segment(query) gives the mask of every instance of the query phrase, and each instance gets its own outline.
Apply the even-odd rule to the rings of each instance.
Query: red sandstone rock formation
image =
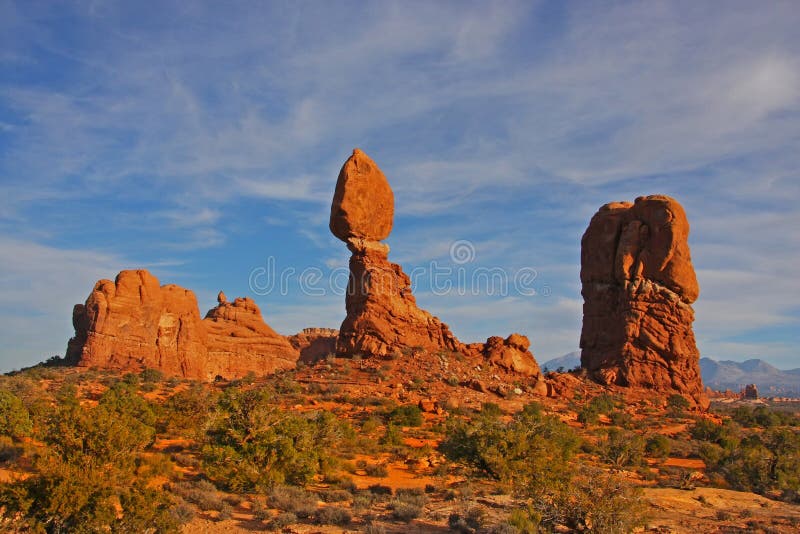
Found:
[[[338,330],[327,328],[304,328],[301,332],[287,337],[288,340],[293,347],[300,352],[300,362],[311,364],[324,358],[331,354],[336,354],[336,343],[339,334]]]
[[[337,346],[337,353],[344,356],[363,355],[387,355],[405,348],[419,347],[431,351],[445,350],[456,351],[461,345],[446,325],[427,312],[419,308],[411,292],[410,280],[399,265],[388,262],[389,247],[379,241],[388,237],[392,227],[393,215],[393,194],[385,177],[376,164],[362,151],[355,149],[340,171],[331,210],[330,227],[333,234],[346,243],[352,254],[350,261],[350,276],[346,301],[347,316],[341,326]]]
[[[635,203],[619,202],[605,205],[595,214],[582,238],[581,277],[584,300],[584,318],[580,345],[582,349],[581,363],[591,376],[602,383],[678,392],[687,395],[703,408],[708,406],[699,370],[699,354],[692,329],[694,314],[691,306],[699,292],[687,241],[689,227],[684,210],[676,200],[666,196],[637,197]]]
[[[270,374],[281,369],[294,368],[300,354],[285,338],[277,333],[264,322],[259,308],[251,298],[237,298],[231,303],[224,300],[224,294],[220,293],[218,300],[218,306],[210,310],[203,321],[207,334],[207,368],[214,370],[215,375],[220,375],[227,378],[243,376],[251,371],[259,375]]]
[[[201,320],[194,292],[172,285],[160,286],[158,280],[146,270],[120,271],[115,281],[99,280],[84,305],[77,304],[73,311],[74,337],[69,341],[66,357],[68,362],[80,366],[138,370],[144,368],[156,368],[169,375],[205,380],[212,379],[219,375],[229,378],[240,377],[251,371],[261,375],[283,368],[293,367],[299,354],[288,342],[263,323],[259,310],[250,299],[238,299],[232,304],[226,302],[223,293],[219,295],[220,306],[210,311],[206,319]]]
[[[489,337],[485,343],[474,343],[466,346],[466,351],[471,354],[483,356],[489,363],[510,371],[529,376],[538,377],[542,374],[533,354],[529,351],[530,343],[527,337],[520,334],[514,333],[504,339],[499,336]]]

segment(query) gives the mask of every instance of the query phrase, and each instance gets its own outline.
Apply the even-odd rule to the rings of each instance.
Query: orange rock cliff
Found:
[[[261,375],[295,366],[299,353],[289,342],[266,325],[255,302],[246,298],[229,303],[221,292],[216,306],[201,320],[196,298],[193,292],[175,285],[159,285],[157,278],[145,270],[127,270],[119,273],[115,281],[99,280],[85,303],[76,305],[73,311],[74,337],[68,342],[66,361],[77,366],[134,370],[153,367],[169,375],[210,381],[218,376],[229,378],[241,377],[251,372]]]

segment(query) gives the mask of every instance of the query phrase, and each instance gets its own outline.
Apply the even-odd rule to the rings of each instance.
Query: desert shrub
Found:
[[[422,425],[423,421],[423,417],[420,408],[416,405],[403,405],[395,408],[388,414],[387,418],[390,423],[398,426],[417,427]]]
[[[268,523],[267,528],[273,531],[278,531],[282,530],[287,527],[298,522],[298,517],[294,513],[288,512],[282,512],[277,515]]]
[[[31,434],[33,427],[29,412],[21,400],[11,392],[4,389],[0,389],[0,435],[4,435],[16,438],[20,438]]]
[[[411,503],[404,502],[397,500],[393,500],[390,504],[390,508],[392,512],[392,518],[399,521],[408,522],[418,517],[422,514],[422,507]]]
[[[368,464],[365,468],[366,474],[371,477],[377,477],[382,478],[388,476],[388,471],[386,466],[382,464]]]
[[[639,493],[620,477],[586,469],[573,463],[573,458],[580,441],[573,431],[556,417],[545,415],[538,404],[527,405],[507,423],[478,414],[472,421],[452,418],[448,421],[446,434],[439,448],[451,460],[464,462],[478,473],[507,483],[529,504],[515,513],[515,528],[529,532],[540,526],[548,530],[559,524],[594,532],[626,532],[643,523],[643,505]],[[629,464],[641,459],[645,441],[638,435],[638,444],[630,433],[612,428],[606,449],[618,464]],[[456,517],[454,521],[463,521],[464,517]]]
[[[671,440],[664,435],[656,434],[648,438],[645,445],[645,449],[649,456],[656,458],[665,458],[669,456],[671,449]]]
[[[598,423],[599,419],[599,412],[592,406],[587,404],[580,408],[577,414],[577,421],[585,426],[593,425]]]
[[[110,412],[120,416],[133,418],[141,423],[150,427],[154,427],[157,419],[156,407],[137,394],[135,387],[123,380],[115,383],[107,390],[103,394],[99,400],[99,407],[103,407]]]
[[[119,468],[132,468],[138,453],[154,441],[155,429],[144,421],[150,422],[155,418],[148,404],[126,385],[116,389],[109,389],[101,398],[99,404],[92,408],[81,407],[75,395],[74,387],[61,392],[58,407],[50,420],[46,434],[43,438],[47,445],[64,460],[78,464],[99,466],[110,463]]]
[[[402,438],[403,438],[402,430],[391,422],[387,424],[385,432],[381,437],[379,441],[381,445],[394,446],[402,444],[403,442]]]
[[[169,489],[172,493],[179,496],[187,502],[194,504],[203,511],[221,511],[225,504],[219,495],[215,486],[207,481],[202,480],[195,482],[182,482],[170,484]]]
[[[56,456],[50,456],[38,461],[36,475],[0,487],[0,499],[5,505],[17,529],[40,532],[142,532],[147,531],[157,533],[175,532],[179,522],[170,512],[171,504],[164,493],[148,488],[142,482],[130,483],[130,478],[122,484],[117,476],[109,476],[108,469],[69,463]],[[115,499],[119,504],[119,510],[114,503]]]
[[[204,386],[200,384],[194,384],[187,389],[174,394],[164,403],[163,414],[159,426],[160,430],[174,432],[191,436],[199,432],[209,415],[210,411],[216,400],[216,396]]]
[[[342,502],[349,501],[353,498],[352,494],[348,491],[344,490],[334,490],[330,491],[319,493],[320,500],[330,503],[331,502]]]
[[[613,428],[608,431],[606,438],[603,442],[601,448],[601,457],[613,466],[618,468],[639,465],[642,463],[645,446],[644,439],[640,435],[615,428]]]
[[[368,487],[369,492],[375,495],[392,495],[392,491],[391,487],[379,484],[373,484]]]
[[[483,416],[490,419],[494,419],[498,418],[503,414],[502,410],[498,404],[490,402],[485,402],[481,404],[481,409],[480,411]]]
[[[638,527],[644,526],[646,518],[645,513],[646,506],[641,494],[641,490],[633,486],[621,477],[609,474],[593,469],[585,469],[571,480],[569,490],[556,492],[550,498],[534,500],[533,506],[523,510],[522,517],[527,516],[531,524],[538,524],[548,530],[557,525],[565,525],[569,528],[577,531],[601,533],[631,532]]]
[[[215,519],[219,521],[223,521],[231,518],[233,511],[232,507],[228,504],[223,502],[222,506],[221,506]]]
[[[143,383],[157,383],[162,381],[164,377],[163,372],[157,369],[150,368],[146,368],[140,373],[139,377]]]
[[[689,401],[683,396],[679,394],[671,394],[667,399],[667,410],[672,416],[677,417],[684,414],[689,409],[691,405]]]
[[[349,439],[355,434],[348,424],[339,422],[332,413],[322,412],[299,415],[283,411],[274,403],[271,392],[265,389],[244,391],[237,388],[229,388],[219,400],[207,432],[202,452],[204,470],[208,476],[234,491],[267,488],[276,483],[304,484],[322,469],[325,459],[345,438]]]
[[[333,506],[319,508],[315,514],[315,522],[319,524],[325,524],[341,526],[348,526],[352,520],[352,516],[348,510],[344,508]]]
[[[188,523],[194,519],[195,515],[193,508],[184,502],[180,502],[170,508],[170,514],[177,523],[181,525]]]
[[[604,393],[591,399],[589,404],[596,412],[601,413],[608,414],[620,408],[623,403],[616,397],[607,393]]]
[[[285,512],[290,512],[294,514],[298,517],[305,518],[313,516],[317,509],[317,497],[313,494],[297,487],[279,485],[272,488],[268,494],[268,501],[273,507]]]
[[[485,517],[485,513],[480,507],[471,507],[462,514],[457,512],[451,513],[448,518],[448,525],[451,530],[462,533],[469,534],[476,532],[482,527]]]
[[[622,410],[618,410],[610,413],[609,417],[612,425],[622,428],[629,429],[633,427],[633,417],[628,413]]]
[[[381,425],[381,421],[376,417],[369,417],[363,422],[361,426],[361,430],[362,434],[366,434],[368,435],[373,433],[377,431],[377,430]]]
[[[472,421],[451,417],[447,420],[445,436],[438,448],[451,460],[462,462],[476,470],[480,474],[496,479],[513,483],[516,488],[528,488],[563,480],[567,477],[569,470],[569,461],[578,447],[579,439],[569,427],[555,416],[544,415],[540,405],[533,403],[526,406],[507,423],[488,414],[479,413]]]

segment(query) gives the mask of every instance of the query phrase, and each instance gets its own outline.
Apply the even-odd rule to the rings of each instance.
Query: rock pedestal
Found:
[[[384,356],[408,348],[418,348],[430,351],[446,350],[457,351],[460,345],[447,326],[427,312],[418,308],[411,291],[410,280],[400,266],[388,260],[389,247],[379,241],[388,237],[392,229],[394,206],[393,193],[384,175],[375,163],[361,150],[355,149],[340,171],[331,208],[330,229],[335,236],[345,242],[352,254],[350,261],[350,273],[346,302],[347,316],[341,326],[337,343],[337,353],[343,356],[364,355]]]

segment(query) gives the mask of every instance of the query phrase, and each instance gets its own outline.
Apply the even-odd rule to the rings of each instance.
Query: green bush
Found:
[[[684,414],[691,406],[690,402],[683,396],[679,394],[671,394],[667,399],[667,409],[672,415],[677,416]]]
[[[8,390],[0,389],[0,435],[5,435],[15,438],[19,438],[29,436],[33,429],[31,419],[28,411],[21,400],[15,395]]]
[[[165,375],[160,370],[151,368],[146,368],[140,373],[139,377],[143,383],[157,383],[162,381]]]
[[[668,457],[671,450],[671,440],[664,435],[656,434],[648,438],[645,445],[645,449],[649,456],[656,458],[664,458]]]
[[[617,468],[642,465],[642,463],[645,446],[644,439],[640,435],[615,428],[611,428],[608,432],[607,436],[601,448],[601,454],[602,458],[613,466]]]
[[[327,412],[297,414],[284,412],[274,402],[272,392],[266,389],[243,390],[229,387],[219,400],[207,431],[202,452],[203,469],[211,479],[234,491],[247,491],[260,488],[267,488],[277,483],[304,484],[321,471],[326,459],[342,442],[353,438],[354,432],[347,423],[339,422],[334,415]]]
[[[571,429],[557,417],[544,415],[540,405],[534,403],[526,406],[508,424],[490,414],[479,413],[471,422],[453,416],[447,420],[445,436],[438,448],[451,460],[463,462],[477,471],[494,479],[511,482],[518,488],[526,488],[565,479],[569,469],[569,461],[578,447],[579,439]]]
[[[404,405],[394,408],[388,415],[388,421],[392,424],[399,426],[418,427],[422,425],[424,420],[420,408],[416,405]]]

